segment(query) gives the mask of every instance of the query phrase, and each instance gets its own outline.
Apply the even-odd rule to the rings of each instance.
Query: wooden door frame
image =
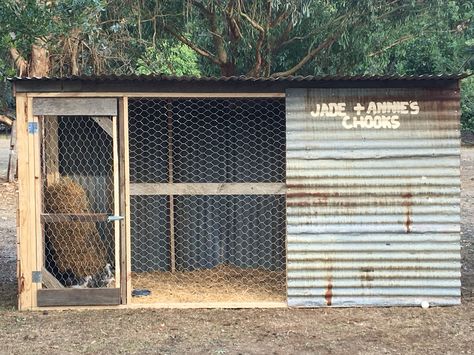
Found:
[[[113,207],[114,216],[122,212],[121,205],[119,159],[119,126],[116,112],[107,112],[110,100],[105,105],[100,105],[99,99],[92,99],[90,104],[81,102],[76,105],[68,106],[69,102],[62,99],[56,107],[54,101],[44,102],[34,107],[33,98],[26,98],[26,140],[28,144],[26,164],[27,168],[27,174],[23,173],[21,177],[26,178],[23,185],[28,185],[28,195],[29,215],[33,217],[29,220],[28,233],[19,233],[20,239],[19,247],[29,245],[28,250],[19,250],[23,261],[32,260],[30,281],[26,278],[24,268],[19,268],[19,279],[23,279],[23,292],[19,291],[19,309],[33,309],[38,307],[59,306],[118,305],[124,302],[121,296],[121,235],[122,229],[120,221],[110,222],[115,224],[114,232],[115,268],[116,283],[114,288],[83,289],[65,288],[57,288],[43,289],[42,285],[46,279],[47,273],[44,267],[43,255],[44,251],[44,238],[42,234],[45,216],[42,212],[42,185],[43,178],[41,170],[40,154],[42,137],[41,127],[44,121],[41,117],[56,115],[81,115],[82,111],[76,112],[69,112],[85,104],[86,108],[83,115],[91,117],[94,113],[111,117],[111,124],[109,130],[102,126],[112,137],[113,173],[113,196],[114,200]],[[107,221],[107,214],[100,214],[99,219]],[[26,150],[23,145],[22,158],[26,156]],[[20,193],[20,202],[24,199],[25,194]],[[20,216],[27,217],[24,213],[20,212]],[[27,235],[29,243],[23,239]],[[117,101],[115,101],[115,110],[117,111]],[[69,217],[56,215],[51,217]],[[95,113],[93,107],[98,107]],[[24,287],[29,284],[31,288]],[[21,220],[19,224],[21,229]]]

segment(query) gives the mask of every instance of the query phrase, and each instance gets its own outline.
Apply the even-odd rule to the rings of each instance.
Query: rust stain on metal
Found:
[[[410,193],[405,193],[401,195],[404,199],[403,206],[407,207],[406,208],[405,215],[406,216],[404,225],[405,225],[406,234],[411,232],[412,221],[411,216],[412,199],[413,195]]]
[[[411,210],[407,209],[406,216],[406,223],[405,221],[406,232],[409,233],[411,232],[411,229],[412,221],[410,217],[410,211]]]
[[[322,205],[327,207],[328,203],[327,199],[319,199],[318,201],[304,202],[287,202],[287,206],[294,207],[303,207],[320,206]]]
[[[327,282],[327,286],[325,294],[326,305],[329,306],[333,305],[332,304],[332,299],[333,295],[332,291],[333,287],[332,281],[332,276],[329,276]]]
[[[361,281],[365,282],[366,281],[372,281],[374,280],[373,271],[374,273],[374,268],[372,267],[362,267],[361,269],[360,267],[361,275]]]
[[[316,197],[327,198],[331,195],[327,193],[315,192],[289,192],[288,191],[287,196],[294,197],[306,197],[311,196]],[[336,194],[332,194],[333,196],[337,196]]]

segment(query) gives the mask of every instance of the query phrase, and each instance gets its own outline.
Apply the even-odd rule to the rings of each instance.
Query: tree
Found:
[[[473,68],[472,47],[474,13],[472,0],[257,0],[253,1],[233,0],[4,0],[0,12],[0,77],[16,75],[26,76],[98,74],[165,73],[176,75],[238,75],[263,76],[349,74],[416,74],[466,71]],[[472,90],[472,85],[464,85],[467,91]],[[4,101],[0,107],[11,105]]]
[[[324,60],[331,62],[337,53],[339,68],[331,68],[340,73],[348,73],[366,57],[424,35],[418,25],[420,21],[431,21],[428,26],[433,24],[439,17],[441,8],[446,1],[376,0],[347,1],[301,0],[280,1],[276,0],[261,0],[249,2],[242,0],[183,0],[181,1],[164,1],[159,7],[143,8],[144,16],[154,20],[162,30],[182,43],[190,47],[213,67],[218,67],[220,75],[283,76],[311,72],[308,68],[316,59],[324,58],[318,62],[324,65]],[[218,74],[210,68],[209,73]]]

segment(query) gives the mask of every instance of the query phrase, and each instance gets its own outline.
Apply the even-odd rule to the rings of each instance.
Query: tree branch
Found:
[[[391,44],[381,49],[374,52],[368,54],[369,57],[377,56],[390,49],[400,44],[410,40],[414,38],[416,36],[414,35],[405,35],[407,36],[403,36]]]
[[[240,15],[248,21],[251,25],[253,27],[260,32],[264,32],[264,28],[259,24],[251,18],[246,14],[241,11],[240,14]]]
[[[290,16],[290,12],[289,10],[281,12],[273,21],[271,21],[269,25],[271,29],[277,26],[284,21]]]
[[[11,49],[10,47],[10,54],[15,65],[18,71],[18,76],[21,77],[28,75],[28,63],[26,60],[19,52],[16,48],[12,47]]]
[[[208,59],[215,64],[219,65],[221,64],[219,60],[212,54],[206,50],[203,49],[199,47],[193,42],[187,38],[180,34],[175,31],[172,27],[165,24],[164,27],[165,30],[178,40],[189,47],[197,53],[202,56]]]
[[[251,70],[246,75],[253,76],[258,76],[261,69],[263,60],[261,52],[263,44],[265,40],[267,32],[265,30],[263,26],[256,22],[256,21],[246,14],[240,9],[239,14],[245,19],[249,22],[251,26],[259,32],[259,35],[255,45],[255,62]]]
[[[208,19],[210,28],[210,32],[212,36],[214,44],[216,50],[217,58],[220,64],[224,64],[228,62],[227,54],[222,36],[218,32],[218,28],[216,20],[216,16],[215,11],[204,6],[202,2],[194,0],[191,0],[191,3],[199,9],[203,14]]]
[[[287,76],[293,75],[299,70],[307,63],[316,57],[316,55],[325,49],[331,46],[337,39],[341,35],[338,33],[328,38],[317,47],[312,50],[304,57],[294,66],[288,70],[283,72],[278,72],[271,75],[272,77]]]

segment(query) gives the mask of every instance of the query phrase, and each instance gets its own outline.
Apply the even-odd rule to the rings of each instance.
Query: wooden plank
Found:
[[[133,303],[125,308],[143,309],[141,308],[160,309],[206,309],[210,308],[215,309],[232,309],[249,308],[253,309],[258,308],[287,308],[287,304],[285,302],[271,301],[254,301],[244,302],[246,301],[238,302],[239,301],[233,302],[221,302],[218,301],[214,302],[185,302],[163,303],[155,303],[147,304]]]
[[[53,92],[47,93],[43,92],[39,93],[28,93],[28,97],[43,98],[69,98],[106,97],[115,97],[123,95],[127,97],[136,98],[156,97],[163,98],[285,98],[285,92],[206,92],[177,92]]]
[[[38,307],[61,306],[69,306],[106,305],[116,305],[120,304],[120,288],[109,288],[95,289],[87,288],[81,289],[66,288],[62,289],[46,289],[38,290]]]
[[[46,115],[69,116],[117,116],[117,100],[113,98],[34,98],[33,106],[33,115]]]
[[[35,305],[32,304],[32,270],[33,272],[31,245],[31,234],[32,234],[30,217],[33,212],[29,199],[31,178],[30,173],[30,165],[34,163],[28,159],[29,148],[28,129],[28,117],[27,98],[25,94],[17,93],[16,98],[17,135],[18,167],[18,188],[19,192],[18,199],[18,227],[17,231],[18,255],[18,309],[23,310],[32,309]]]
[[[41,216],[41,222],[44,223],[67,222],[102,222],[108,220],[108,213],[95,213],[73,214],[56,214],[42,213]]]
[[[41,270],[42,282],[43,286],[47,288],[48,289],[60,289],[65,287],[47,270],[46,270],[43,266]]]
[[[59,171],[59,156],[58,133],[58,120],[57,116],[47,116],[43,118],[43,126],[44,136],[43,141],[44,151],[45,173],[46,182],[47,186],[50,186],[58,181],[60,176]]]
[[[113,212],[115,216],[120,216],[120,195],[119,176],[120,174],[119,169],[119,165],[118,138],[118,134],[117,117],[113,115],[112,119],[107,119],[111,124],[110,128],[111,130],[110,134],[112,138],[113,146]],[[114,247],[115,263],[115,287],[120,288],[120,273],[121,269],[120,260],[120,221],[114,221],[114,241],[115,249]]]
[[[213,302],[185,303],[187,302],[179,303],[153,303],[149,304],[143,303],[135,303],[127,305],[120,305],[106,306],[108,305],[96,306],[92,305],[88,306],[62,306],[48,307],[48,311],[83,310],[100,310],[123,309],[207,309],[211,308],[216,309],[238,309],[245,308],[249,309],[262,308],[288,308],[285,302],[270,301],[266,302],[262,301],[263,302]],[[45,308],[37,307],[33,310],[40,311],[44,310]]]
[[[130,185],[130,194],[133,195],[284,195],[286,192],[286,183],[176,183],[172,184],[168,183],[134,183]]]
[[[167,118],[168,140],[168,183],[173,184],[173,126],[172,107],[172,103],[170,100],[167,105]],[[176,263],[175,242],[175,238],[174,205],[174,197],[171,193],[168,198],[169,198],[169,215],[170,231],[169,235],[170,241],[170,266],[171,272],[176,272]]]
[[[5,115],[1,115],[0,113],[0,123],[3,123],[9,126],[12,126],[14,121],[13,119]]]
[[[121,304],[127,304],[131,303],[131,243],[130,210],[130,188],[129,165],[129,151],[128,120],[128,97],[119,98],[119,146],[120,198],[120,214],[126,218],[120,221],[120,241],[121,283]]]
[[[13,182],[17,173],[17,161],[18,161],[16,141],[17,139],[17,135],[16,131],[17,125],[16,121],[13,121],[11,128],[10,149],[9,156],[9,160],[7,174],[7,181],[9,182]]]
[[[92,119],[107,133],[110,137],[114,137],[113,134],[114,129],[113,128],[113,123],[111,118],[110,117],[106,117],[100,116],[99,117],[93,116]],[[117,117],[115,116],[114,116],[112,117]]]
[[[43,188],[41,170],[41,141],[42,123],[37,115],[30,118],[38,128],[37,132],[29,135],[33,137],[33,157],[31,158],[34,162],[34,205],[35,207],[33,217],[34,215],[34,234],[33,236],[35,244],[32,244],[36,247],[34,259],[35,262],[34,267],[34,271],[41,271],[44,264],[43,258],[44,252],[44,248],[43,229],[41,223],[40,215],[42,211],[42,186]],[[34,283],[34,287],[37,291],[42,288],[42,283]],[[35,292],[33,296],[33,305],[35,305],[37,293]],[[32,98],[28,98],[28,104],[32,106]],[[28,110],[30,116],[33,111]]]
[[[37,117],[32,115],[32,99],[28,97],[27,102],[28,140],[28,159],[29,163],[28,167],[29,173],[28,173],[30,182],[28,189],[28,203],[30,206],[30,213],[28,217],[30,220],[30,225],[28,237],[28,241],[30,257],[30,262],[32,271],[40,271],[37,267],[38,230],[36,225],[37,219],[37,183],[36,179],[39,179],[37,172],[37,155],[39,152],[37,149],[37,143],[39,135],[38,121]],[[39,283],[31,283],[31,302],[32,306],[36,306],[37,296],[37,291]]]

